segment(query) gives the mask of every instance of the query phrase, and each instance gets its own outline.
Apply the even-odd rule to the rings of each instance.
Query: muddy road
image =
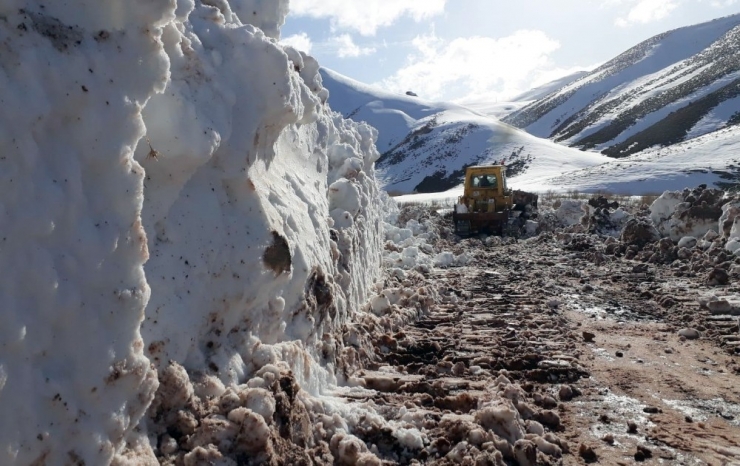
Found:
[[[389,464],[604,464],[608,465],[645,464],[717,465],[740,464],[740,337],[737,317],[714,315],[700,304],[713,295],[738,295],[740,281],[732,278],[720,286],[709,285],[705,271],[692,273],[685,268],[626,258],[606,240],[584,235],[546,233],[527,241],[486,242],[475,239],[451,242],[450,246],[475,257],[467,267],[434,270],[426,279],[435,286],[441,299],[419,321],[377,340],[377,362],[359,374],[374,394],[361,401],[372,403],[387,420],[418,429],[425,435],[423,447],[376,430],[356,433]]]

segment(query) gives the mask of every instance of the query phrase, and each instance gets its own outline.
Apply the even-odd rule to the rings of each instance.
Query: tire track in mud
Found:
[[[369,399],[386,419],[406,429],[417,428],[423,433],[423,444],[410,445],[391,433],[369,428],[356,434],[377,450],[388,464],[467,464],[474,465],[583,464],[594,462],[605,464],[740,464],[740,426],[731,419],[740,402],[731,389],[740,385],[740,377],[732,370],[737,361],[718,345],[734,341],[737,321],[694,312],[699,280],[675,280],[667,268],[605,256],[602,244],[573,245],[550,236],[488,249],[480,240],[459,243],[476,258],[469,267],[433,271],[427,279],[435,284],[441,299],[426,316],[393,335],[394,345],[380,348],[381,362],[359,374],[374,393]],[[726,415],[689,422],[686,412],[714,397],[722,401]],[[720,376],[693,375],[695,360],[701,361],[707,352],[713,356],[706,359],[725,368]],[[704,324],[706,338],[691,342],[676,335],[682,324]],[[685,405],[669,405],[667,395]],[[667,293],[664,285],[670,281],[674,287]]]

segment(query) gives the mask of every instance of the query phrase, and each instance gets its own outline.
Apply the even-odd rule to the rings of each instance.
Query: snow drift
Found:
[[[192,393],[183,377],[199,374],[209,378],[213,392],[243,382],[267,366],[291,370],[301,387],[315,394],[333,377],[335,332],[370,295],[381,265],[381,205],[373,168],[376,132],[369,126],[346,121],[328,108],[316,61],[276,42],[288,2],[162,0],[136,1],[123,8],[115,1],[46,3],[12,0],[0,5],[0,32],[4,49],[0,56],[0,194],[0,264],[7,272],[0,279],[0,464],[84,462],[90,464],[155,462],[142,420],[161,380],[158,408],[171,392],[187,397]],[[260,416],[269,414],[270,397],[260,396],[233,416],[240,426],[264,427]],[[161,439],[160,454],[176,448],[169,439]],[[191,459],[210,453],[203,447]]]

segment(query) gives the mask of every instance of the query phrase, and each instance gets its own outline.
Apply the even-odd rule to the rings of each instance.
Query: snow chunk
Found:
[[[725,247],[727,251],[740,257],[740,238],[732,238],[727,242]]]
[[[703,185],[696,189],[672,192],[668,191],[664,192],[650,207],[651,219],[661,235],[666,236],[676,242],[685,236],[699,237],[716,227],[722,214],[723,192],[718,190],[708,189]]]
[[[229,414],[229,418],[240,425],[238,443],[239,441],[238,449],[244,452],[250,453],[254,453],[271,450],[270,429],[264,417],[246,408],[238,408]]]
[[[360,194],[354,183],[346,179],[342,179],[333,183],[329,188],[329,194],[330,210],[339,210],[349,212],[351,216],[355,216],[359,213],[360,207]]]
[[[524,438],[521,419],[519,413],[509,400],[500,400],[492,404],[484,407],[475,413],[475,420],[484,428],[492,431],[498,436],[505,440],[512,445],[518,440]]]
[[[555,218],[560,225],[565,227],[579,224],[586,211],[587,204],[582,201],[570,199],[564,199],[556,210],[555,213]]]
[[[441,267],[464,266],[468,264],[472,261],[472,257],[466,252],[456,256],[450,252],[443,252],[438,254],[437,254],[433,260],[433,264],[437,267]]]
[[[678,247],[681,248],[690,248],[688,249],[694,248],[697,244],[698,241],[696,237],[691,236],[688,236],[681,238],[678,243]]]
[[[722,216],[720,217],[719,226],[720,237],[725,238],[730,238],[734,237],[732,231],[740,231],[740,219],[740,201],[735,201],[733,202],[729,202],[722,207]]]
[[[740,257],[740,216],[735,218],[732,228],[731,228],[725,248],[728,251],[739,257]]]
[[[455,263],[455,255],[448,251],[444,251],[446,252],[441,252],[434,257],[434,265],[438,267],[448,267]]]
[[[361,465],[364,466],[379,466],[382,464],[379,459],[367,451],[367,446],[358,438],[352,435],[341,433],[337,433],[332,438],[330,442],[330,447],[333,454],[338,465],[343,466]]]
[[[229,458],[225,458],[219,451],[217,447],[213,445],[208,445],[205,447],[199,446],[184,456],[184,466],[199,466],[206,464],[216,466],[237,466],[237,462]]]
[[[404,229],[396,227],[392,225],[386,225],[386,239],[400,245],[404,241],[413,237],[413,231],[409,229]]]
[[[194,394],[194,388],[190,381],[188,374],[182,366],[176,362],[172,361],[160,374],[160,387],[156,394],[155,403],[164,410],[176,410],[184,407]]]
[[[410,449],[419,450],[424,449],[424,440],[422,435],[420,431],[416,428],[410,429],[400,428],[396,428],[393,432],[393,436],[398,439],[400,444]]]
[[[720,218],[719,227],[720,237],[728,237],[736,219],[740,214],[740,201],[732,201],[734,202],[729,202],[722,206],[722,214]]]
[[[288,0],[231,0],[231,4],[234,11],[243,24],[251,24],[261,29],[269,37],[276,39],[280,39],[280,29],[284,22],[289,10],[289,4]]]
[[[654,225],[661,225],[668,221],[673,215],[678,205],[682,203],[684,197],[682,193],[677,191],[666,191],[651,204],[650,209],[650,217]]]
[[[271,421],[276,409],[276,401],[272,393],[262,388],[249,388],[239,393],[239,397],[245,407],[254,412],[260,415],[269,423]]]
[[[378,295],[371,299],[371,308],[374,314],[378,316],[382,316],[386,314],[390,311],[391,307],[391,303],[387,296],[382,295]]]
[[[220,397],[225,393],[226,389],[221,380],[214,376],[210,375],[205,375],[198,378],[193,384],[194,391],[197,396],[201,398],[209,398]]]

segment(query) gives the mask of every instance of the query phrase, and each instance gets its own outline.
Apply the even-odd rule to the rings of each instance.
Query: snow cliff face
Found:
[[[705,23],[671,31],[645,41],[586,75],[508,116],[505,121],[537,136],[551,138],[558,142],[584,149],[595,149],[613,157],[625,157],[654,146],[666,146],[697,137],[740,122],[738,107],[740,100],[740,50],[738,39],[740,35],[740,14]]]
[[[141,221],[144,170],[133,158],[133,149],[145,131],[141,110],[153,94],[164,89],[168,75],[168,62],[161,43],[159,25],[173,15],[171,1],[138,2],[136,7],[121,9],[117,2],[49,3],[44,9],[36,2],[4,2],[0,8],[0,82],[0,262],[5,271],[0,278],[0,458],[0,464],[60,464],[80,458],[89,464],[99,464],[110,458],[145,411],[158,385],[146,356],[139,328],[150,292],[142,267],[148,257],[147,236]]]
[[[144,112],[149,141],[140,143],[137,155],[148,174],[145,184],[144,226],[150,231],[151,258],[146,267],[153,293],[142,329],[154,362],[184,361],[186,368],[216,367],[230,383],[249,374],[252,346],[297,340],[309,344],[345,320],[348,308],[357,308],[366,295],[366,277],[358,280],[352,268],[361,264],[371,271],[380,268],[372,248],[353,248],[351,242],[363,240],[370,247],[379,241],[372,234],[380,229],[380,219],[373,207],[379,194],[372,178],[372,165],[377,157],[371,128],[346,123],[323,108],[326,97],[314,59],[269,41],[260,30],[234,21],[227,4],[222,11],[203,5],[165,27],[164,43],[172,64],[172,79],[164,93],[155,96]],[[319,310],[306,303],[318,293],[332,300]],[[348,270],[339,270],[328,252],[338,247]],[[339,201],[331,195],[338,190],[342,191]],[[159,153],[156,159],[147,155],[154,149]]]
[[[315,60],[276,43],[288,1],[242,0],[238,1],[148,0],[121,5],[114,1],[47,3],[17,0],[0,5],[0,34],[5,52],[0,53],[0,154],[0,265],[11,272],[0,277],[0,412],[16,414],[0,418],[0,464],[29,464],[37,460],[57,465],[70,460],[103,465],[124,450],[151,449],[136,427],[155,395],[158,373],[173,360],[190,372],[208,373],[228,384],[241,383],[264,365],[283,361],[305,388],[316,393],[332,376],[333,358],[318,355],[334,342],[334,333],[369,296],[380,267],[381,211],[373,164],[378,156],[373,128],[343,120],[326,106],[326,96]]]

